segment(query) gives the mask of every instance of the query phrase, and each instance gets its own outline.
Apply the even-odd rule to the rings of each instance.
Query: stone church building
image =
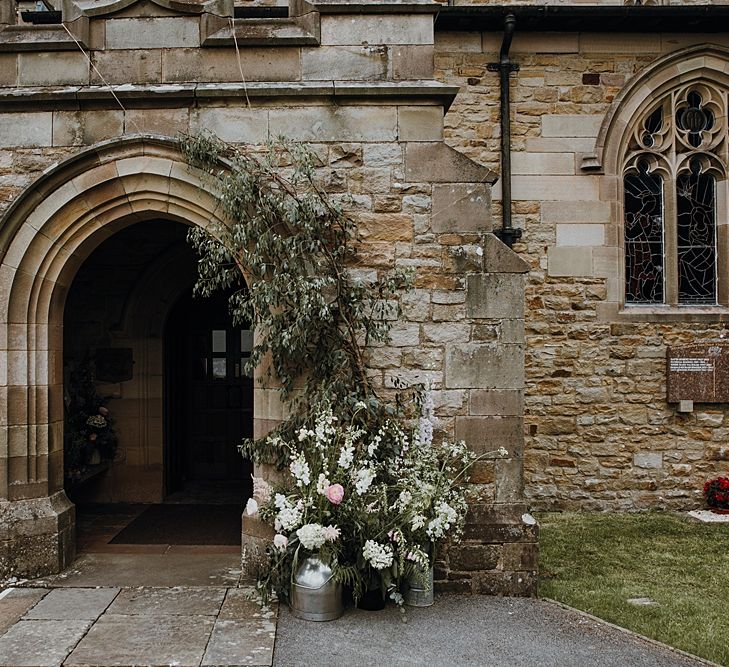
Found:
[[[109,397],[119,442],[113,465],[85,487],[85,499],[109,503],[158,503],[190,479],[223,482],[245,474],[231,440],[265,433],[283,417],[277,389],[240,374],[252,333],[229,326],[224,302],[194,303],[195,259],[184,239],[189,226],[209,227],[220,213],[200,174],[188,167],[175,141],[179,134],[210,130],[229,142],[255,146],[280,135],[312,144],[330,193],[349,194],[358,225],[363,272],[414,266],[417,278],[389,345],[373,352],[370,367],[383,384],[429,382],[441,430],[483,452],[504,446],[509,456],[480,464],[473,477],[476,494],[463,543],[438,569],[443,590],[528,595],[536,591],[537,531],[530,509],[610,510],[687,509],[699,505],[704,480],[729,471],[725,323],[729,318],[728,218],[729,2],[532,1],[334,0],[0,0],[0,572],[29,576],[59,570],[74,561],[76,522],[64,445],[64,419],[75,374],[93,359],[97,392]]]

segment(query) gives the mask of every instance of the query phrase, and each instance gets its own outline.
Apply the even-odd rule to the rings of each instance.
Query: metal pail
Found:
[[[290,604],[291,613],[299,619],[314,621],[329,621],[340,617],[344,610],[342,585],[334,580],[332,568],[317,557],[309,557],[300,566],[294,576],[291,587]]]
[[[426,577],[427,588],[424,587],[422,577],[417,578],[413,577],[409,581],[403,596],[405,605],[417,607],[424,607],[431,606],[434,602],[434,595],[433,591],[434,579],[433,567],[431,566],[428,570]]]

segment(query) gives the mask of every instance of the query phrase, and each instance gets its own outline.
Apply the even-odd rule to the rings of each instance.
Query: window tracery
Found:
[[[727,145],[727,92],[707,83],[688,85],[670,92],[646,111],[633,128],[623,164],[624,248],[625,258],[625,304],[714,305],[718,302],[717,214],[726,185]]]

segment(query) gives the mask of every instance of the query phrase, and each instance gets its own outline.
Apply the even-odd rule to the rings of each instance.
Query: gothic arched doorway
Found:
[[[8,349],[0,352],[0,400],[7,422],[0,425],[0,438],[13,443],[0,454],[0,493],[6,537],[0,574],[32,576],[56,572],[72,563],[75,555],[76,513],[64,490],[64,314],[68,293],[82,264],[104,241],[137,222],[164,219],[208,229],[225,222],[203,174],[187,166],[174,139],[155,136],[133,136],[107,142],[85,149],[45,171],[2,213],[0,243],[0,311],[7,316],[0,326],[1,339],[8,341]],[[165,270],[178,261],[175,255],[159,260],[136,291],[140,304],[148,303],[147,317],[131,318],[137,322],[155,322],[157,338],[149,336],[152,351],[163,346],[164,317],[184,289],[188,289],[195,277],[188,274],[188,283],[165,278]],[[278,384],[254,370],[254,392],[257,406],[253,427],[255,437],[262,437],[284,417]],[[163,430],[162,364],[158,373],[160,392],[146,393],[146,405],[158,408],[159,423],[146,418],[143,422],[153,429]],[[152,308],[144,297],[146,286],[171,288],[160,309]],[[162,450],[158,448],[159,460],[148,460],[158,466],[156,488],[164,492]],[[137,451],[155,457],[153,449]]]
[[[102,242],[81,265],[69,290],[64,311],[65,492],[77,506],[80,552],[108,551],[111,545],[231,545],[240,543],[240,513],[250,491],[251,467],[239,454],[236,446],[253,432],[253,382],[242,370],[253,339],[250,330],[232,325],[225,293],[206,298],[192,296],[196,272],[196,257],[186,242],[187,225],[166,220],[150,220],[125,227]]]

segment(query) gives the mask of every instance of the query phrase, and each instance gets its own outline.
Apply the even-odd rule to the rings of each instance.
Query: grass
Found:
[[[723,665],[729,665],[729,524],[703,524],[672,514],[603,514],[543,513],[538,516],[541,525],[540,542],[541,596],[554,599],[636,632]],[[638,606],[628,603],[629,598],[649,597],[659,604],[653,606]]]

